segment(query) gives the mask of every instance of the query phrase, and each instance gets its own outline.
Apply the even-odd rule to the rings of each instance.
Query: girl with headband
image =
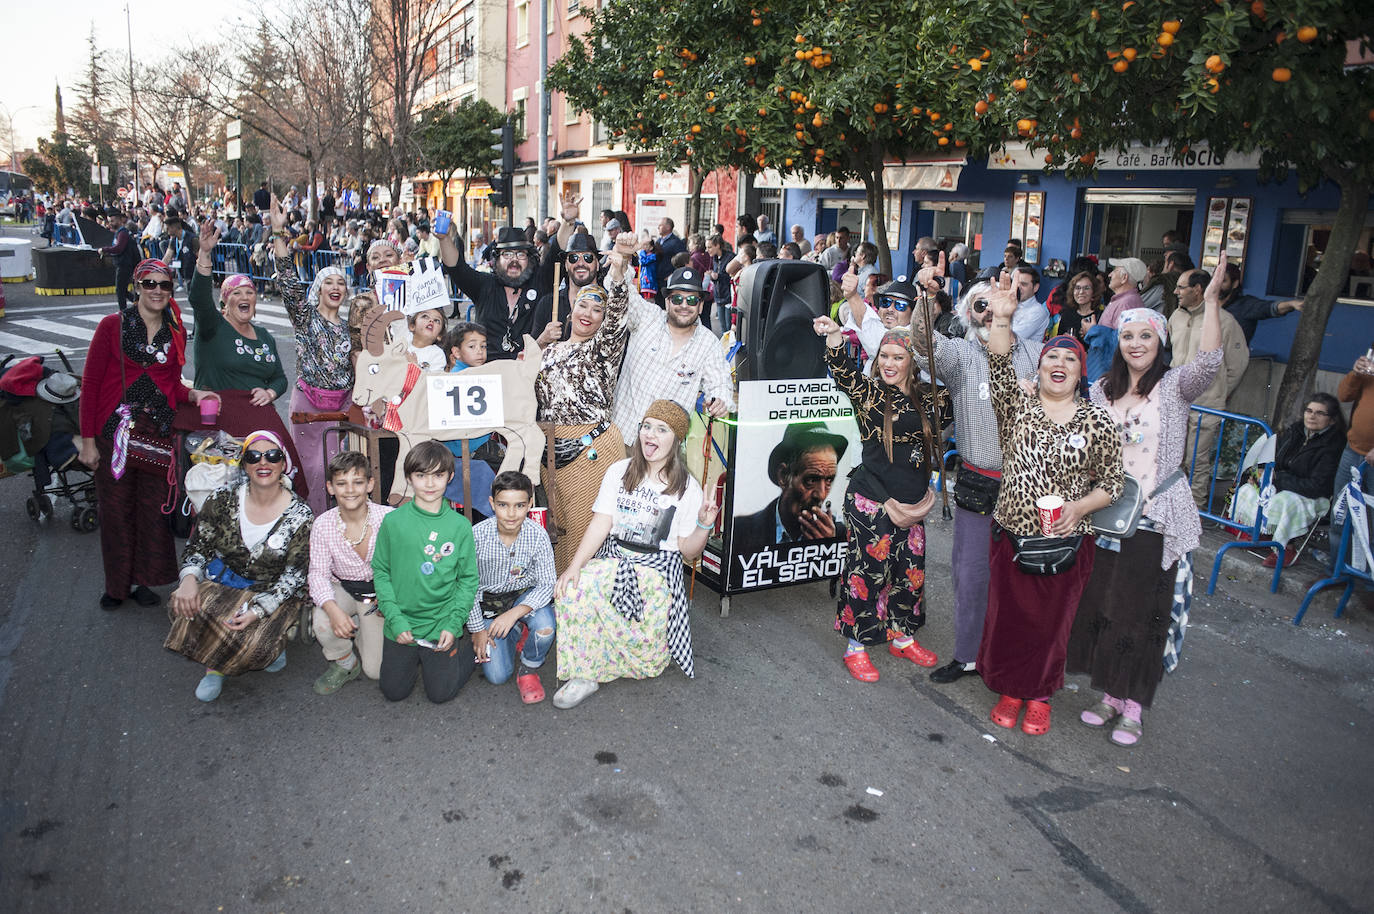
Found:
[[[169,450],[172,445],[172,422],[178,405],[215,395],[185,388],[180,375],[185,364],[186,332],[174,295],[174,268],[160,260],[148,259],[137,264],[132,273],[136,299],[133,306],[102,319],[93,337],[84,368],[80,406],[79,460],[94,471],[105,582],[100,607],[113,610],[131,596],[143,606],[156,605],[161,598],[150,589],[176,581],[175,543],[162,508],[170,508],[169,467],[128,456],[129,437],[162,441]]]
[[[1181,465],[1185,462],[1185,443],[1190,404],[1208,388],[1223,364],[1219,285],[1225,273],[1225,254],[1204,294],[1204,316],[1198,356],[1189,363],[1167,368],[1168,325],[1162,313],[1146,308],[1127,309],[1119,316],[1118,344],[1108,372],[1091,386],[1091,401],[1109,413],[1121,442],[1125,467],[1148,496],[1136,533],[1125,539],[1098,538],[1092,572],[1082,596],[1068,645],[1068,671],[1089,673],[1102,699],[1079,715],[1083,723],[1096,729],[1111,726],[1111,741],[1122,746],[1133,746],[1142,738],[1142,710],[1150,706],[1167,665],[1177,663],[1176,645],[1181,641],[1191,595],[1191,552],[1200,544],[1200,518]],[[1171,636],[1171,617],[1177,617],[1177,640]]]
[[[925,518],[935,501],[929,482],[934,459],[926,444],[931,421],[931,390],[921,382],[913,356],[910,329],[903,327],[890,328],[881,338],[867,376],[847,354],[840,326],[829,317],[817,317],[812,324],[815,334],[826,337],[826,358],[837,387],[849,397],[864,445],[861,463],[850,479],[843,504],[847,531],[847,571],[837,610],[836,630],[848,641],[843,661],[850,675],[863,682],[876,682],[880,676],[867,651],[870,646],[888,644],[888,652],[925,668],[937,664],[936,654],[922,646],[914,636],[926,621],[923,599],[925,552]],[[880,301],[898,286],[909,287],[902,278],[879,293]]]
[[[647,408],[629,457],[608,467],[595,502],[593,518],[570,565],[557,581],[557,675],[568,682],[554,694],[553,706],[564,709],[576,706],[605,683],[620,678],[643,679],[659,675],[674,660],[689,678],[695,675],[683,565],[700,556],[719,510],[689,473],[683,447],[691,424],[685,410],[673,401],[659,399]]]
[[[205,501],[183,555],[179,585],[170,598],[172,626],[163,646],[202,664],[206,670],[196,689],[196,698],[209,703],[219,697],[225,677],[253,670],[280,671],[285,665],[285,643],[288,630],[309,606],[307,592],[310,534],[314,516],[306,503],[282,482],[294,467],[282,437],[270,430],[256,430],[245,437],[240,466],[247,480],[217,490]]]
[[[1063,334],[1048,340],[1041,350],[1033,392],[1021,388],[1011,365],[1012,319],[1019,305],[1007,272],[987,297],[993,315],[987,342],[992,400],[1003,451],[1002,481],[993,516],[987,613],[975,668],[999,698],[989,717],[998,727],[1014,728],[1024,707],[1023,731],[1034,736],[1050,730],[1050,698],[1063,684],[1066,645],[1081,593],[1093,567],[1094,549],[1089,537],[1089,514],[1110,504],[1122,491],[1121,439],[1107,411],[1078,398],[1087,356],[1077,338]],[[1037,564],[1030,551],[1036,547],[1056,549],[1061,561]],[[1053,538],[1052,542],[1034,542],[1036,537]]]

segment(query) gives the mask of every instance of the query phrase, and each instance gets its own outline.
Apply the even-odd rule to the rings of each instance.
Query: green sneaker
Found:
[[[313,689],[316,694],[323,695],[328,695],[335,692],[348,682],[359,677],[362,673],[361,662],[356,660],[351,669],[346,669],[337,662],[331,662],[326,670],[314,683]]]

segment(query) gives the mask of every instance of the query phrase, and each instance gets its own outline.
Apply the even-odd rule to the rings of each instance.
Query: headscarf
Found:
[[[331,265],[321,268],[316,274],[307,294],[307,304],[312,310],[318,307],[323,281],[327,276],[336,275],[342,277],[347,285],[348,277],[346,272],[340,267]]]
[[[171,317],[169,327],[172,337],[173,349],[176,355],[176,363],[179,368],[186,364],[185,350],[186,346],[186,333],[179,306],[173,296],[169,295],[167,310]],[[175,279],[175,267],[159,259],[149,258],[141,261],[134,268],[133,279],[135,283],[153,273],[161,273]]]
[[[220,292],[220,302],[222,308],[227,294],[236,288],[243,287],[255,288],[254,284],[251,278],[245,274],[230,274],[224,278],[221,285]]]
[[[372,251],[382,248],[390,248],[399,258],[401,254],[400,249],[392,242],[388,239],[384,238],[380,238],[373,241],[369,246],[366,255],[370,255]]]
[[[574,298],[574,305],[584,297],[592,299],[597,303],[604,307],[607,302],[607,291],[602,287],[594,282],[580,288]]]
[[[1060,334],[1050,339],[1044,343],[1037,365],[1042,361],[1047,353],[1055,349],[1067,349],[1073,351],[1078,357],[1082,374],[1086,376],[1087,368],[1086,352],[1081,342],[1071,334]]]
[[[1118,324],[1119,328],[1123,329],[1129,323],[1144,323],[1150,326],[1160,337],[1161,346],[1167,345],[1168,340],[1167,327],[1167,319],[1159,312],[1153,309],[1141,307],[1126,310],[1121,313]]]
[[[251,433],[244,438],[243,451],[250,449],[256,441],[265,441],[284,454],[284,460],[283,477],[288,476],[292,473],[294,468],[290,452],[275,433],[269,430],[258,430]]]
[[[911,332],[908,327],[895,327],[885,332],[880,341],[879,350],[883,345],[894,344],[901,346],[909,353],[913,353],[913,341]]]
[[[656,419],[669,426],[674,433],[678,445],[684,444],[690,428],[690,419],[686,411],[674,401],[666,399],[659,399],[651,403],[643,417]]]

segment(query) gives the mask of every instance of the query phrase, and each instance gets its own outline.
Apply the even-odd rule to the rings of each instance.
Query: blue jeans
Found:
[[[480,666],[484,676],[490,683],[500,684],[509,680],[514,672],[515,650],[523,627],[528,627],[529,633],[520,656],[521,666],[536,669],[542,666],[554,641],[556,624],[554,609],[551,604],[533,611],[515,624],[503,638],[489,637],[489,660]]]
[[[1370,490],[1370,477],[1369,466],[1365,461],[1365,457],[1347,445],[1344,449],[1337,471],[1332,498],[1333,507],[1350,479],[1351,469],[1357,467],[1361,470],[1361,487],[1367,494]],[[1334,569],[1337,559],[1345,522],[1338,524],[1333,519],[1330,528],[1331,569]]]

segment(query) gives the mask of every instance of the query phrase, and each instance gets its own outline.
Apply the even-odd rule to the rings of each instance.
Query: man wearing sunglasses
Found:
[[[993,315],[987,301],[994,287],[984,282],[973,285],[955,309],[959,321],[970,328],[963,339],[952,339],[933,333],[935,377],[947,386],[954,408],[956,441],[961,462],[953,492],[955,504],[952,574],[954,583],[956,639],[951,663],[930,673],[932,681],[946,685],[974,672],[987,608],[989,553],[993,507],[1000,487],[1002,460],[997,423],[992,407],[987,345]],[[1013,333],[1012,366],[1019,380],[1035,377],[1041,340],[1024,340]],[[913,333],[916,364],[928,371],[924,332]]]
[[[674,271],[664,285],[664,309],[643,299],[631,283],[629,290],[629,320],[631,333],[616,390],[613,419],[626,441],[635,440],[641,419],[651,403],[659,399],[670,399],[692,414],[699,396],[704,398],[706,411],[719,419],[734,410],[732,379],[717,337],[698,320],[706,297],[701,273],[689,266]],[[637,242],[633,233],[622,233],[617,239],[615,248],[628,257],[633,255]]]
[[[575,300],[580,289],[597,283],[600,270],[600,255],[591,236],[583,232],[575,232],[569,240],[566,250],[562,252],[563,276],[559,289],[542,297],[535,310],[533,326],[541,331],[538,338],[539,346],[545,347],[554,342],[569,339],[571,328],[567,320],[571,313],[571,303]],[[553,306],[555,293],[558,297],[558,321],[553,318]]]

